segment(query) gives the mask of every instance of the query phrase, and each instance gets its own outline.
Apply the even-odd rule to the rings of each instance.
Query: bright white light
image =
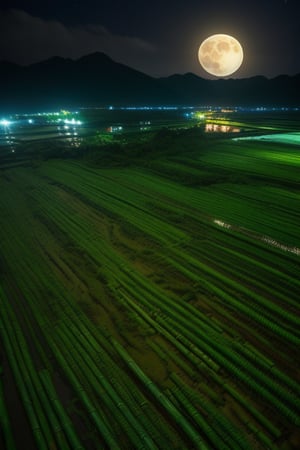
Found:
[[[29,124],[32,124],[33,122],[32,118],[31,120],[30,118],[28,121]]]
[[[1,120],[0,124],[5,127],[9,126],[10,125],[10,121],[9,121],[5,119],[4,119],[2,120]]]
[[[82,124],[82,122],[78,120],[76,121],[73,117],[72,120],[66,119],[64,121],[65,124],[80,125]]]

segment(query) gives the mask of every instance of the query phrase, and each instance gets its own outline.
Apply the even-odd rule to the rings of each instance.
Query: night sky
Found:
[[[244,50],[245,59],[241,67],[232,77],[239,78],[261,75],[271,78],[281,74],[293,75],[300,72],[300,0],[187,0],[183,1],[159,0],[144,1],[100,0],[2,0],[0,14],[0,59],[25,64],[33,63],[56,55],[76,59],[83,55],[98,51],[106,53],[114,59],[153,76],[165,76],[177,73],[192,72],[207,79],[211,77],[198,64],[197,51],[202,41],[211,34],[222,33],[233,35],[239,40]]]

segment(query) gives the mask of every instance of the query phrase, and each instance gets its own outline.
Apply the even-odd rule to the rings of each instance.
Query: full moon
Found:
[[[198,53],[198,58],[200,63],[204,70],[213,75],[220,77],[225,77],[237,71],[243,61],[243,50],[241,45],[237,39],[229,35],[223,34],[215,34],[204,40],[200,46]]]

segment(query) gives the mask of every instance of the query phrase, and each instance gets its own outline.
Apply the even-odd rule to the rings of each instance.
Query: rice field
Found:
[[[294,133],[280,133],[268,135],[269,134],[265,135],[250,137],[242,138],[236,138],[236,140],[242,140],[240,139],[251,140],[257,140],[261,141],[262,140],[274,142],[291,144],[295,145],[300,146],[300,135],[299,131]]]
[[[200,135],[189,146],[184,132],[155,147],[155,152],[130,159],[130,148],[126,165],[101,164],[101,152],[96,163],[85,158],[51,159],[30,165],[6,168],[0,171],[0,278],[0,364],[0,446],[10,450],[34,449],[164,449],[266,449],[297,450],[300,445],[300,359],[299,271],[300,267],[299,203],[300,197],[299,148],[283,142],[253,141],[236,141],[229,138],[206,138]]]

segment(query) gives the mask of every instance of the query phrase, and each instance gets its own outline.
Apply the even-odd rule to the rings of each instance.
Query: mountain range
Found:
[[[300,106],[300,74],[293,76],[283,75],[270,79],[262,76],[240,79],[221,79],[211,80],[202,78],[192,73],[182,75],[178,74],[163,78],[154,78],[141,72],[114,61],[107,55],[98,52],[74,60],[58,57],[54,57],[44,61],[26,66],[22,66],[4,61],[0,62],[0,112],[19,112],[43,109],[49,110],[59,108],[86,107],[114,105],[114,106],[169,105],[255,106],[296,107]]]

